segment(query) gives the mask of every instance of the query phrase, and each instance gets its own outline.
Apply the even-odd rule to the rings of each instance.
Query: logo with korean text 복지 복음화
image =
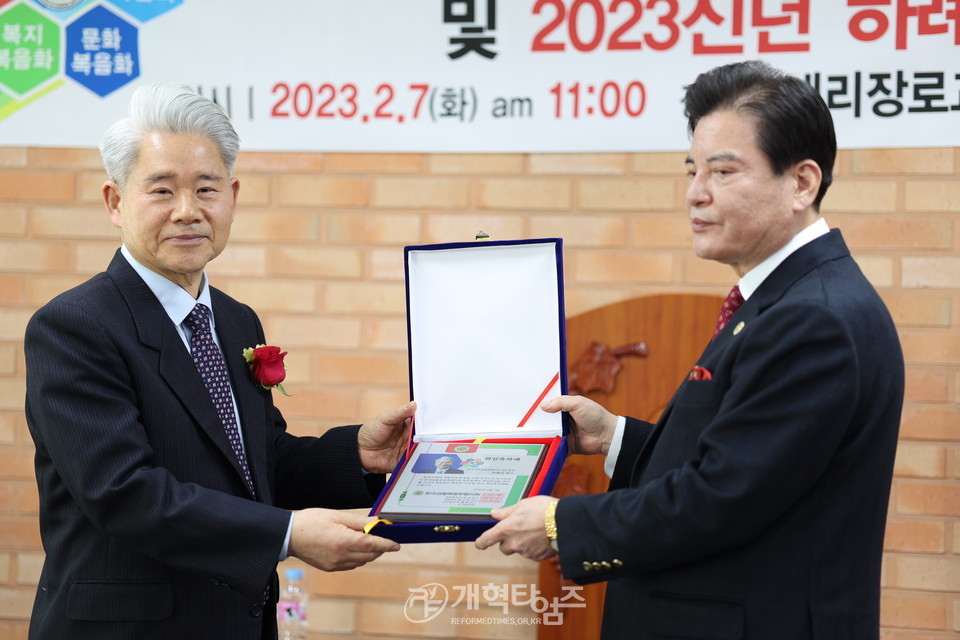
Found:
[[[74,82],[103,98],[141,76],[140,33],[145,23],[183,4],[183,0],[37,0],[0,0],[0,120],[69,82]]]

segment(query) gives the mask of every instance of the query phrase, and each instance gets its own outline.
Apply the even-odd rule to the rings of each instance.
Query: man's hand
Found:
[[[401,548],[396,542],[363,532],[363,527],[370,518],[354,512],[312,508],[294,512],[294,517],[288,551],[290,555],[298,558],[312,566],[325,571],[337,571],[353,569],[374,560],[385,552],[396,551]]]
[[[358,432],[358,443],[361,463],[364,469],[371,473],[389,473],[393,471],[406,446],[409,437],[410,421],[416,410],[416,402],[411,402],[401,407],[382,413],[363,425]]]
[[[570,453],[579,454],[607,454],[616,428],[618,417],[604,409],[601,405],[585,397],[579,396],[559,396],[541,404],[541,409],[551,413],[559,411],[568,412],[574,423],[567,440]]]
[[[544,519],[547,505],[558,499],[548,496],[536,496],[521,501],[513,506],[493,510],[492,516],[500,522],[482,534],[475,542],[476,547],[482,550],[499,543],[501,551],[506,555],[517,553],[530,560],[541,561],[558,554],[550,544],[546,534]]]

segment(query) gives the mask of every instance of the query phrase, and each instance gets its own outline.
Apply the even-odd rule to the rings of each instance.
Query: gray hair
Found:
[[[215,143],[227,170],[231,175],[239,150],[239,137],[226,114],[215,102],[198,94],[187,86],[174,83],[157,83],[139,87],[132,95],[129,108],[129,116],[118,121],[108,129],[102,138],[99,147],[107,175],[123,192],[128,177],[138,158],[142,139],[145,134],[158,132],[165,133],[202,135]]]

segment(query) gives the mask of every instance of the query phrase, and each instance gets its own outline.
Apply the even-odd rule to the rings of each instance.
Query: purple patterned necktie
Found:
[[[713,338],[717,337],[744,301],[738,285],[736,285],[729,293],[724,302],[719,315],[715,332]]]
[[[248,464],[241,440],[238,426],[235,415],[230,383],[224,359],[211,334],[209,316],[210,310],[204,305],[198,303],[184,321],[193,331],[190,344],[193,359],[212,399],[232,448],[238,460],[249,491],[255,497],[255,492]]]

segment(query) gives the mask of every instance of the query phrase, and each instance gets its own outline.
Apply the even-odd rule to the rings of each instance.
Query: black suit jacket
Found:
[[[712,372],[712,380],[684,380],[656,426],[630,419],[608,494],[562,498],[557,510],[560,556],[564,576],[582,583],[608,579],[603,638],[768,639],[876,639],[878,635],[881,552],[903,394],[903,362],[897,332],[880,298],[852,259],[836,229],[790,255],[736,313],[721,335],[708,345],[697,363]]]
[[[275,571],[292,509],[313,506],[340,508],[369,506],[384,477],[363,477],[354,427],[335,428],[320,438],[291,437],[271,395],[255,386],[241,351],[266,341],[256,313],[217,290],[211,290],[218,335],[231,378],[257,497],[252,501],[213,404],[187,349],[156,297],[118,251],[107,271],[52,300],[32,317],[25,335],[27,374],[26,416],[36,447],[35,463],[40,497],[40,528],[46,556],[31,621],[30,638],[79,640],[203,638],[256,639],[275,633],[273,602],[263,603],[265,587],[277,584]]]

